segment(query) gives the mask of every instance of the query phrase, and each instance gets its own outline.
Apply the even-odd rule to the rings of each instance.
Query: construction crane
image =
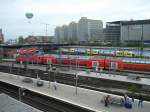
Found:
[[[45,25],[45,34],[47,37],[47,33],[48,29],[47,31],[48,25],[51,25],[47,23],[40,23]]]

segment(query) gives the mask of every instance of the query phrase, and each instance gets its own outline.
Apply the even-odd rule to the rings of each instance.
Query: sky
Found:
[[[65,24],[69,24],[72,20],[73,21],[79,22],[77,21],[82,17],[86,17],[90,19],[94,19],[101,20],[105,23],[108,22],[120,20],[129,20],[133,19],[135,20],[146,19],[150,19],[150,0],[0,0],[0,28],[2,28],[4,36],[5,36],[5,41],[9,39],[13,39],[18,37],[21,36],[25,37],[28,35],[46,35],[46,28],[46,24],[50,24],[47,27],[48,32],[47,34],[50,35],[54,35],[54,29],[56,26],[60,26]],[[32,19],[27,19],[25,15],[25,14],[29,12],[30,12],[34,15]]]

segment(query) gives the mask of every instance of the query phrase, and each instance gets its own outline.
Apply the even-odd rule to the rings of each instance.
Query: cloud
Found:
[[[18,35],[22,34],[26,35],[30,32],[31,28],[35,34],[39,34],[39,32],[44,33],[44,27],[46,26],[39,24],[42,23],[47,23],[52,24],[48,27],[49,29],[49,34],[53,35],[54,27],[56,25],[60,25],[67,24],[72,21],[77,21],[79,20],[81,16],[86,16],[91,19],[100,19],[104,21],[104,22],[118,20],[124,20],[124,19],[128,20],[132,18],[135,19],[145,19],[149,18],[150,2],[149,0],[1,0],[0,9],[0,27],[2,27],[5,35]],[[25,13],[28,12],[33,12],[34,16],[32,20],[32,25],[29,27],[27,18],[25,18]]]

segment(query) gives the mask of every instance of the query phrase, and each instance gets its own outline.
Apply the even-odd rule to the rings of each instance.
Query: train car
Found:
[[[87,49],[86,52],[86,54],[91,55],[98,55],[99,53],[99,51],[95,49]]]
[[[88,59],[87,68],[92,69],[90,68],[99,67],[97,68],[103,67],[104,69],[105,65],[105,60],[100,58],[90,58]]]
[[[116,70],[120,70],[124,69],[123,63],[122,60],[118,59],[109,59],[95,58],[92,58],[88,59],[87,69],[88,68],[98,67],[100,70],[100,68],[107,69]]]
[[[134,63],[124,62],[124,69],[126,70],[130,70],[143,71],[149,71],[150,73],[150,64],[136,63]]]
[[[37,49],[37,48],[24,48],[17,50],[17,54],[16,59],[17,62],[22,62],[20,61],[25,62],[38,63],[42,63],[42,58],[43,52],[40,52],[42,51]]]
[[[47,64],[56,64],[57,62],[57,61],[55,56],[42,56],[41,59],[42,57],[42,62],[40,63]]]
[[[122,56],[129,57],[133,57],[135,54],[133,52],[129,51],[118,51],[114,54],[117,56]]]
[[[124,68],[124,64],[122,60],[118,59],[105,59],[105,64],[104,68],[106,69],[115,70],[123,70]]]
[[[58,63],[65,64],[78,64],[80,66],[85,66],[85,67],[90,69],[98,67],[96,68],[100,69],[101,68],[109,70],[129,70],[146,71],[150,71],[150,64],[147,63],[147,64],[138,63],[124,62],[120,59],[115,59],[97,58],[88,58],[90,57],[79,58],[79,56],[70,55],[70,57],[67,55],[60,55],[62,56],[58,58],[56,54],[56,56],[49,56],[43,55],[43,53],[36,49],[31,49],[32,48],[28,49],[21,49],[16,52],[19,54],[16,58],[16,61],[19,62],[28,62],[35,63],[52,64],[60,64]]]

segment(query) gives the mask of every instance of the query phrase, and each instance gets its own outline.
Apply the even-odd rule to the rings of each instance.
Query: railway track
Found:
[[[75,75],[73,75],[65,73],[55,73],[51,71],[50,73],[40,70],[36,71],[38,70],[28,69],[28,70],[27,72],[24,68],[20,69],[19,69],[15,67],[13,69],[12,67],[11,73],[14,74],[24,76],[35,78],[37,78],[37,73],[39,78],[40,77],[43,80],[51,81],[55,81],[55,80],[60,83],[67,84],[75,86]],[[94,87],[99,89],[96,90],[100,90],[99,88],[102,87],[110,88],[127,89],[127,88],[130,84],[125,83],[121,82],[117,81],[119,82],[108,80],[103,79],[99,80],[99,78],[80,76],[79,77],[78,82],[78,86],[83,85],[84,85],[85,89],[87,84],[88,88],[90,87],[88,86]],[[0,66],[1,73],[2,72],[4,72],[9,73],[10,71],[9,72],[9,67],[4,66]],[[93,89],[92,87],[91,89]],[[105,92],[107,92],[106,90]]]
[[[96,78],[81,76],[79,76],[78,83],[78,87],[80,87],[94,90],[103,92],[115,94],[120,95],[124,94],[123,93],[118,91],[112,91],[108,88],[122,89],[127,90],[129,86],[133,85],[129,83],[125,83],[117,81],[107,80]],[[26,72],[26,69],[22,68],[22,69],[15,67],[13,67],[11,71],[12,75],[13,74],[24,76],[35,78],[37,78],[37,72],[39,77],[43,80],[49,81],[55,81],[55,80],[59,83],[67,84],[70,85],[75,86],[75,75],[70,74],[66,73],[59,73],[53,74],[55,73],[51,71],[50,73],[49,73],[45,71],[39,70],[38,71],[33,69],[28,69]],[[10,73],[10,68],[7,66],[0,66],[0,71],[3,72]],[[149,94],[149,91],[145,90],[143,90],[141,85],[137,85],[137,86],[140,90],[141,91],[147,91]]]
[[[118,71],[114,70],[110,70],[106,69],[108,70],[104,70],[101,72],[106,73],[118,75],[123,75],[134,74],[138,74],[142,77],[150,78],[149,73],[149,71],[145,72],[147,71],[130,70],[120,70]],[[72,70],[87,71],[87,68],[84,66],[78,65],[75,63],[67,65],[61,64],[62,63],[58,64],[53,64],[53,66],[61,69],[68,70],[71,68]],[[46,69],[47,64],[42,64],[32,63],[28,63],[28,65],[37,66],[45,67]],[[97,72],[95,70],[91,69],[92,72]],[[17,63],[15,61],[10,64],[15,63]],[[11,62],[8,61],[7,63],[9,64]],[[20,65],[19,63],[18,65]]]
[[[57,100],[53,98],[48,97],[34,92],[32,92],[28,90],[24,90],[24,95],[21,95],[21,100],[22,102],[34,107],[35,108],[36,108],[45,112],[94,112],[80,107],[78,107],[76,106],[68,103],[62,102],[64,101]],[[19,98],[19,88],[15,86],[7,84],[8,83],[0,82],[0,93],[4,93],[7,94],[12,97],[18,100]]]

